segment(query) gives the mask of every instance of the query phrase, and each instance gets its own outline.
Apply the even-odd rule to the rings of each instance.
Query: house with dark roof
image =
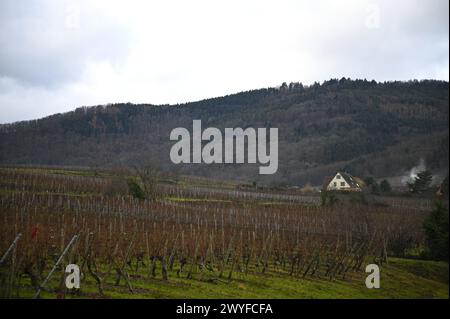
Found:
[[[362,191],[362,187],[363,187],[362,183],[364,183],[358,179],[354,177],[348,173],[342,171],[338,171],[334,176],[335,177],[330,178],[326,185],[326,190],[347,191],[354,191],[358,192]]]

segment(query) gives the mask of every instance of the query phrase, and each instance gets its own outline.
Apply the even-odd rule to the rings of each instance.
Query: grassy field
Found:
[[[216,298],[226,298],[237,299],[242,298],[269,299],[273,298],[294,299],[382,299],[390,298],[400,299],[437,298],[449,299],[448,271],[448,263],[408,259],[391,258],[388,264],[384,264],[381,268],[381,284],[379,289],[367,289],[365,285],[365,273],[356,273],[343,280],[330,280],[313,277],[294,279],[286,274],[278,272],[270,272],[266,274],[250,274],[245,276],[237,274],[233,280],[219,279],[206,273],[197,273],[190,279],[178,277],[173,273],[168,281],[149,277],[143,269],[140,274],[132,276],[133,294],[124,284],[116,285],[113,277],[104,282],[105,295],[99,295],[96,284],[92,278],[88,277],[82,282],[81,289],[75,293],[67,292],[64,298],[171,298],[175,299]],[[57,290],[60,276],[56,276],[49,284],[49,289],[41,293],[41,298],[62,298],[61,294],[51,290]],[[21,280],[20,297],[31,298],[35,292],[26,280]]]

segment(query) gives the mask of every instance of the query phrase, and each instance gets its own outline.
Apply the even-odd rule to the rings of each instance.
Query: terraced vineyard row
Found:
[[[215,281],[231,281],[237,276],[245,276],[251,273],[279,272],[296,278],[313,277],[344,280],[349,273],[363,271],[367,263],[381,263],[391,254],[398,255],[407,248],[422,242],[421,224],[425,214],[412,210],[401,210],[384,207],[321,207],[289,202],[260,201],[251,197],[237,200],[215,201],[201,197],[198,201],[168,200],[174,193],[159,187],[153,200],[134,199],[123,187],[111,192],[115,179],[84,176],[71,177],[27,174],[12,177],[3,171],[1,180],[0,215],[0,253],[5,254],[17,236],[22,235],[9,251],[0,269],[1,291],[2,297],[19,297],[39,289],[64,295],[68,291],[63,284],[65,264],[76,263],[81,269],[83,280],[90,278],[96,281],[99,296],[108,296],[104,282],[113,278],[116,285],[123,285],[133,294],[135,279],[145,273],[144,279],[159,278],[170,281],[172,276]],[[42,287],[44,281],[67,247],[67,252],[53,275],[54,280]],[[41,184],[51,191],[42,192]],[[73,239],[72,246],[66,246]]]

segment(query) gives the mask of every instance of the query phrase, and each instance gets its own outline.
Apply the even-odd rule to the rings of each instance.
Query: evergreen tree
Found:
[[[446,198],[448,198],[449,194],[449,177],[448,174],[442,182],[440,186],[440,191],[441,189],[442,195]]]
[[[426,239],[428,247],[428,252],[429,256],[433,259],[440,260],[448,260],[449,256],[449,215],[448,210],[441,201],[437,201],[434,209],[425,221],[423,226],[425,231]]]
[[[380,190],[380,186],[375,180],[371,185],[371,190],[372,194],[379,195],[380,195],[381,189]]]
[[[408,182],[408,186],[411,192],[416,193],[423,193],[429,190],[431,185],[432,179],[432,175],[430,171],[429,170],[425,170],[419,173],[418,173],[413,182]]]
[[[367,187],[368,185],[368,187],[371,186],[374,182],[375,184],[375,179],[373,177],[369,176],[370,177],[366,177],[364,180],[364,181]]]
[[[392,189],[390,184],[385,178],[380,184],[380,188],[381,192],[386,193],[388,193],[392,191]]]

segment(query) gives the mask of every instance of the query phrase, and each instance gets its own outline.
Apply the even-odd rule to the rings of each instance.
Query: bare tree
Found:
[[[146,199],[153,200],[156,196],[156,186],[160,175],[159,171],[155,165],[151,164],[146,164],[139,166],[133,166],[133,174],[138,178],[134,182],[138,184],[138,185],[142,190]]]

